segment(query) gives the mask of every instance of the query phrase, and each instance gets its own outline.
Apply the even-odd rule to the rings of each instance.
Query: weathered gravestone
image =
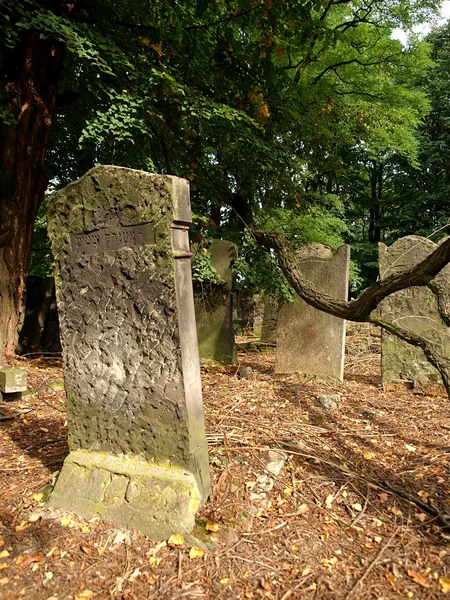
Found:
[[[275,369],[275,373],[289,373],[298,372],[325,378],[343,380],[345,337],[345,321],[318,310],[309,305],[297,296],[294,302],[283,304],[280,309],[278,324]],[[298,264],[302,274],[319,291],[330,295],[341,300],[347,300],[348,287],[350,248],[345,244],[335,251],[329,246],[317,243],[311,243],[297,250]]]
[[[193,529],[195,512],[208,495],[210,487],[191,277],[188,233],[191,217],[188,181],[174,177],[162,176],[112,166],[101,166],[93,169],[80,179],[53,195],[48,206],[49,233],[58,270],[56,282],[63,351],[70,454],[66,459],[51,499],[51,504],[73,510],[86,517],[99,516],[128,527],[135,527],[152,537],[162,539],[175,532],[189,532]]]
[[[278,317],[281,303],[280,301],[268,295],[265,296],[260,339],[262,342],[275,344],[277,337],[277,331]]]
[[[440,346],[445,353],[450,357],[450,342],[449,329],[440,318],[435,297],[427,287],[411,287],[394,293],[380,303],[379,310],[382,318],[397,325],[402,328],[416,333]],[[382,383],[395,382],[411,382],[416,386],[420,387],[427,382],[441,382],[440,374],[427,360],[422,350],[405,342],[382,330]],[[437,244],[426,238],[412,235],[399,239],[389,247],[384,244],[379,244],[380,277],[384,278],[392,274],[413,267],[423,260],[437,248]],[[450,266],[446,266],[434,280],[441,286],[448,287],[450,283]]]
[[[237,256],[237,249],[234,243],[224,240],[213,240],[208,250],[211,255],[211,263],[224,281],[208,290],[200,290],[196,297],[195,306],[199,351],[201,359],[207,361],[215,361],[225,364],[236,364],[236,349],[233,326],[233,300],[231,291],[233,279],[231,267]]]

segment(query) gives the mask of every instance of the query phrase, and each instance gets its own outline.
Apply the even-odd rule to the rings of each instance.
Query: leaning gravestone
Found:
[[[440,318],[435,297],[427,287],[411,287],[394,293],[380,303],[379,308],[381,318],[422,336],[440,346],[444,353],[450,356],[450,342],[449,329]],[[440,374],[427,360],[422,350],[404,342],[383,330],[382,335],[382,383],[412,382],[418,388],[429,382],[441,382]],[[439,246],[427,238],[411,235],[398,240],[388,248],[385,244],[379,244],[380,277],[384,278],[390,275],[413,267],[423,260]],[[434,280],[441,286],[448,287],[450,283],[450,266],[446,266]]]
[[[208,290],[199,290],[195,303],[195,311],[197,323],[197,330],[200,358],[207,362],[217,362],[225,364],[236,364],[236,349],[233,325],[233,306],[232,289],[233,277],[231,267],[237,256],[237,247],[232,242],[224,240],[213,240],[208,250],[211,256],[211,263],[224,282]]]
[[[260,338],[261,342],[275,344],[277,339],[277,330],[278,318],[280,307],[280,301],[266,294],[265,299]]]
[[[188,233],[191,217],[188,182],[177,177],[163,176],[112,166],[99,166],[51,197],[48,208],[49,231],[57,267],[56,283],[63,352],[70,454],[66,459],[50,501],[53,505],[70,509],[86,517],[98,516],[128,527],[134,527],[155,538],[162,539],[175,532],[192,531],[196,509],[208,496],[210,485],[194,313]]]
[[[345,321],[313,308],[297,296],[294,302],[282,305],[279,313],[275,367],[275,373],[289,373],[298,372],[324,378],[343,380],[345,340]],[[350,250],[348,245],[344,245],[335,251],[329,246],[318,243],[311,243],[297,250],[298,264],[302,274],[319,292],[325,293],[341,300],[347,300]]]

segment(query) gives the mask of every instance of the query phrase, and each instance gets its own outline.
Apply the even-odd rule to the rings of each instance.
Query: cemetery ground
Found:
[[[450,403],[440,388],[414,390],[401,386],[383,390],[380,379],[379,337],[364,326],[350,326],[347,339],[346,374],[343,384],[318,381],[311,377],[273,375],[274,350],[247,348],[239,352],[239,367],[203,370],[202,378],[212,479],[212,495],[199,514],[198,539],[176,537],[159,543],[135,531],[129,531],[99,520],[86,521],[71,513],[46,507],[45,498],[67,451],[61,365],[59,359],[46,356],[18,360],[16,366],[27,368],[32,393],[15,402],[2,402],[0,412],[0,473],[0,598],[7,600],[107,600],[182,599],[343,599],[450,598]],[[325,408],[329,401],[337,403],[337,408]]]

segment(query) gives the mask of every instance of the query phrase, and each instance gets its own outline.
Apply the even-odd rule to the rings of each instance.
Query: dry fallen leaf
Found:
[[[48,556],[48,558],[52,556],[57,549],[58,549],[57,546],[53,546],[46,555],[47,558]]]
[[[160,563],[162,559],[154,556],[150,556],[149,559],[149,563],[152,568],[156,568]]]
[[[78,594],[76,594],[74,600],[91,600],[94,596],[95,595],[94,592],[88,589],[85,589],[85,590]]]
[[[415,513],[415,518],[419,520],[419,521],[423,523],[427,518],[427,515],[424,513]]]
[[[427,580],[425,575],[416,572],[411,570],[407,570],[408,576],[421,586],[426,588],[430,587],[430,585]]]
[[[92,552],[92,547],[87,544],[83,543],[81,543],[80,546],[80,548],[85,554],[90,555]]]
[[[224,578],[220,580],[220,584],[225,585],[229,584],[231,580],[228,578]]]
[[[22,521],[19,525],[15,527],[16,532],[20,532],[21,531],[29,526],[29,523],[26,521]]]
[[[325,505],[327,509],[331,510],[334,497],[334,495],[333,494],[330,494],[326,497],[325,501]]]
[[[441,586],[441,590],[443,594],[449,594],[450,592],[450,578],[445,577],[441,577],[438,581]]]
[[[5,551],[0,552],[0,558],[5,558],[9,556],[9,552],[7,550],[3,550]]]
[[[368,451],[365,451],[363,455],[366,460],[371,460],[375,458],[375,455],[372,453]]]
[[[406,444],[405,445],[406,449],[411,452],[415,452],[416,451],[416,447],[412,445]]]
[[[205,526],[206,531],[215,532],[217,532],[219,528],[219,524],[208,520]]]
[[[61,518],[60,522],[63,527],[72,527],[73,525],[73,523],[70,517],[69,516],[65,516]]]
[[[261,587],[266,591],[269,592],[272,590],[272,586],[271,583],[263,578],[260,583]]]
[[[362,505],[359,503],[355,503],[351,505],[352,509],[358,512],[361,512],[363,508],[362,509]]]
[[[167,544],[170,546],[182,546],[184,543],[184,536],[181,534],[174,534],[169,537]]]
[[[204,552],[201,548],[193,546],[190,550],[189,553],[189,558],[192,559],[201,558],[204,556]]]

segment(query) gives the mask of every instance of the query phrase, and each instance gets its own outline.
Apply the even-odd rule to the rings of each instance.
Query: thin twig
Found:
[[[368,567],[364,573],[355,583],[350,590],[346,596],[344,600],[349,600],[357,589],[363,582],[367,577],[371,571],[379,561],[384,553],[385,552],[400,529],[398,526],[390,537],[388,541],[380,550]]]

